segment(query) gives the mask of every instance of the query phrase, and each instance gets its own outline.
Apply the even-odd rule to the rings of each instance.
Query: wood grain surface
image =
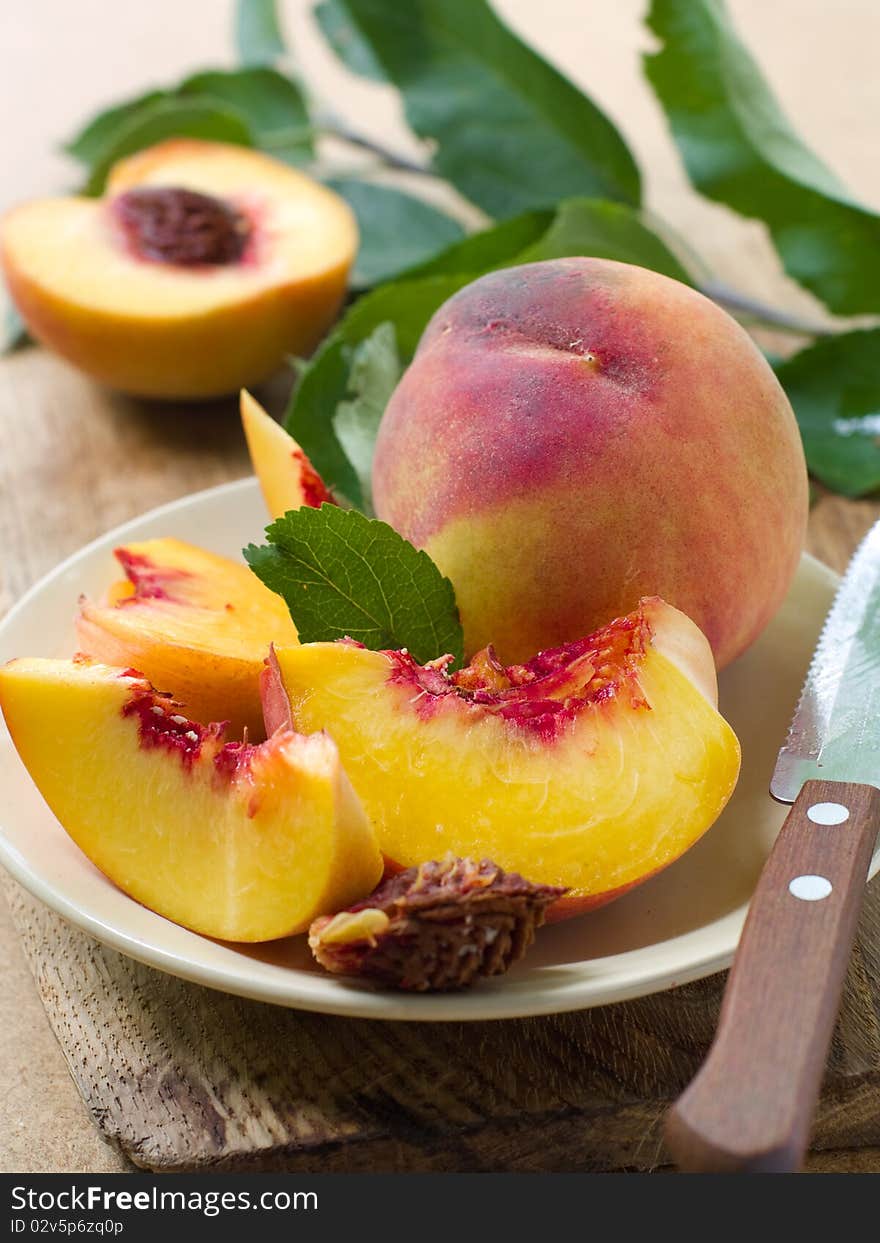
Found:
[[[666,1162],[661,1139],[663,1114],[697,1069],[714,1032],[725,977],[719,976],[630,1003],[548,1018],[487,1023],[386,1023],[301,1013],[241,1000],[157,973],[92,941],[7,882],[12,912],[49,1018],[94,1123],[135,1163],[156,1170],[206,1169],[317,1171],[497,1171],[652,1170]],[[814,1132],[809,1169],[877,1168],[880,1140],[880,885],[870,886]]]
[[[869,869],[880,826],[880,788],[844,781],[808,780],[792,806],[757,883],[728,980],[712,1047],[698,1074],[666,1118],[666,1141],[681,1168],[694,1172],[796,1172],[802,1165],[850,958]],[[815,804],[843,806],[846,824],[813,822],[809,813]],[[829,892],[813,900],[792,891],[792,880],[827,882]]]
[[[533,1169],[653,1168],[661,1159],[659,1121],[663,1111],[692,1075],[712,1035],[723,980],[717,978],[635,1003],[560,1018],[487,1025],[389,1025],[301,1015],[208,992],[142,968],[69,928],[9,882],[9,912],[0,904],[0,1026],[0,1170],[98,1170],[229,1163],[240,1168]],[[246,473],[247,465],[233,402],[170,408],[109,395],[39,349],[27,349],[0,361],[0,612],[58,560],[108,528],[162,502]],[[35,0],[0,10],[0,100],[17,123],[5,132],[7,177],[0,193],[3,203],[69,185],[72,170],[52,150],[88,110],[197,67],[228,61],[228,6],[215,0],[189,0],[184,12],[170,0],[139,7],[98,0]],[[760,227],[700,200],[687,187],[679,161],[639,71],[638,55],[646,46],[639,0],[585,6],[577,0],[498,0],[507,20],[596,96],[627,134],[647,175],[648,202],[686,234],[719,279],[791,311],[821,319],[821,308],[784,278]],[[873,61],[878,22],[874,1],[731,0],[733,14],[802,131],[862,199],[880,205],[876,136],[880,83]],[[880,1169],[880,894],[874,885],[865,907],[809,1161],[810,1169]],[[317,43],[304,0],[286,0],[284,11],[302,63],[339,106],[385,140],[409,150],[395,103],[382,88],[350,79]],[[839,569],[880,508],[821,495],[810,516],[810,550]],[[601,32],[602,56],[583,58],[584,29]],[[285,380],[263,394],[271,409],[281,409]],[[763,336],[761,343],[787,351],[795,339]]]

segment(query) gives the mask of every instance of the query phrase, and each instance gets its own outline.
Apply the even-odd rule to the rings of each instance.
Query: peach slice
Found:
[[[243,389],[240,399],[240,413],[249,453],[270,516],[275,519],[289,511],[304,506],[318,508],[324,503],[335,503],[332,495],[300,446],[264,409],[247,391]]]
[[[374,652],[346,640],[278,650],[264,680],[267,728],[284,723],[287,712],[300,730],[326,729],[331,734],[392,866],[405,868],[445,852],[494,859],[500,867],[526,875],[535,883],[565,886],[571,891],[553,907],[556,918],[602,904],[672,863],[710,827],[733,792],[741,757],[735,734],[716,710],[714,664],[708,643],[690,619],[658,599],[647,599],[633,612],[580,641],[540,653],[524,665],[503,667],[488,649],[457,673],[448,672],[449,657],[419,667],[406,652]]]
[[[228,393],[266,378],[292,353],[308,354],[337,316],[357,247],[357,229],[352,212],[342,197],[278,160],[239,146],[174,138],[125,159],[112,169],[104,198],[59,197],[26,203],[7,214],[0,232],[0,253],[11,293],[33,336],[102,383],[136,395],[165,398],[203,398]]]
[[[162,538],[133,543],[114,551],[127,577],[111,587],[104,604],[81,599],[76,631],[82,652],[107,664],[137,667],[160,689],[171,692],[194,718],[204,721],[227,721],[231,733],[239,736],[246,727],[254,739],[264,736],[258,679],[271,642],[296,643],[296,631],[284,602],[261,583],[246,566],[176,539]]]
[[[281,731],[259,746],[223,741],[223,726],[203,726],[184,718],[171,698],[158,694],[138,673],[89,662],[33,658],[15,660],[0,669],[0,703],[17,750],[47,804],[89,859],[124,891],[154,911],[199,933],[229,940],[258,942],[304,931],[318,914],[332,912],[370,892],[382,872],[381,858],[373,832],[341,766],[336,747],[328,737]]]

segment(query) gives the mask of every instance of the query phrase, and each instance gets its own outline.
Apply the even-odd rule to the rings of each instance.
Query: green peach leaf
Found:
[[[291,359],[295,372],[295,386],[282,422],[287,431],[296,439],[330,490],[337,496],[358,508],[363,502],[357,475],[337,437],[332,422],[334,413],[348,392],[351,351],[337,327],[308,359]]]
[[[360,298],[350,309],[302,370],[285,416],[284,425],[300,444],[329,487],[356,507],[364,507],[365,499],[356,470],[346,455],[333,424],[336,411],[349,395],[351,370],[355,349],[380,325],[388,322],[394,326],[400,359],[408,362],[430,317],[443,302],[471,279],[471,274],[464,273],[384,285]]]
[[[280,25],[276,0],[237,0],[234,19],[236,48],[241,62],[247,66],[271,64],[282,56],[286,49]]]
[[[531,262],[578,255],[610,259],[638,265],[658,272],[688,284],[693,284],[691,276],[663,239],[643,222],[639,212],[624,205],[601,200],[571,199],[560,204],[553,221],[542,237],[520,255],[517,262]]]
[[[353,351],[348,381],[350,398],[338,404],[333,420],[333,428],[346,456],[357,474],[361,490],[362,510],[372,513],[372,462],[379,425],[385,409],[402,374],[402,369],[396,346],[396,336],[394,324],[387,322],[380,325]]]
[[[776,372],[793,406],[802,435],[810,472],[830,488],[847,496],[857,497],[880,489],[880,328],[849,332],[821,340],[776,366]]]
[[[665,112],[692,183],[700,192],[742,214],[765,221],[787,273],[814,293],[835,313],[847,315],[880,310],[880,216],[855,202],[831,171],[800,140],[732,26],[722,0],[653,0],[646,23],[664,46],[645,58],[645,71]]]
[[[163,97],[142,109],[116,132],[94,165],[86,187],[86,193],[98,194],[102,191],[109,171],[118,160],[170,137],[188,137],[225,142],[243,146],[253,146],[253,136],[245,121],[237,111],[213,101],[194,98],[187,100]]]
[[[363,289],[397,277],[406,270],[425,261],[464,237],[464,228],[449,215],[424,200],[389,186],[348,178],[334,178],[325,182],[347,200],[356,215],[360,234],[360,245],[351,281],[354,288]]]
[[[526,212],[507,219],[493,226],[468,236],[425,261],[400,274],[399,279],[415,279],[429,276],[468,273],[479,274],[517,261],[527,248],[544,236],[554,220],[554,210],[544,209]]]
[[[231,108],[242,116],[252,134],[256,145],[269,154],[295,164],[307,163],[314,155],[311,126],[304,96],[294,81],[273,69],[263,65],[234,71],[204,71],[187,78],[179,87],[179,97],[205,98]]]
[[[420,664],[450,653],[459,663],[463,656],[463,636],[452,586],[424,551],[419,551],[386,524],[353,511],[325,504],[319,510],[306,507],[289,512],[266,528],[267,546],[251,545],[244,550],[246,562],[268,588],[285,599],[302,642],[331,641],[349,637],[374,650],[406,648]]]
[[[169,97],[169,92],[162,90],[153,90],[100,112],[73,137],[64,144],[63,150],[81,163],[89,167],[98,162],[107,148],[113,145],[119,132],[157,101]]]
[[[342,3],[337,0],[323,0],[312,10],[323,35],[339,59],[354,73],[362,77],[381,82],[386,81],[386,76],[370,45],[360,34]]]
[[[336,0],[337,22],[344,11],[360,42],[367,45],[382,73],[401,91],[408,123],[417,136],[432,144],[431,168],[489,214],[500,218],[536,207],[551,206],[561,198],[581,194],[636,204],[640,198],[640,176],[632,154],[612,122],[592,101],[504,25],[485,0],[420,0],[416,4],[395,0]]]
[[[0,355],[11,353],[28,340],[28,331],[15,306],[5,289],[0,285]]]

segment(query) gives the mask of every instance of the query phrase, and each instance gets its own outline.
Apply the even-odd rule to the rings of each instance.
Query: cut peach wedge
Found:
[[[114,551],[127,577],[112,586],[103,604],[82,599],[76,627],[81,652],[106,664],[136,667],[160,689],[171,693],[197,721],[227,721],[231,735],[240,735],[247,727],[253,740],[264,736],[258,679],[271,642],[296,643],[296,630],[283,600],[266,588],[246,566],[176,539],[162,538],[128,544]]]
[[[565,886],[571,891],[551,909],[556,918],[605,903],[673,862],[710,827],[727,802],[738,776],[740,753],[736,736],[717,711],[714,664],[707,640],[688,618],[659,599],[648,599],[633,612],[580,641],[541,653],[524,665],[503,667],[489,650],[478,654],[467,668],[450,674],[448,657],[420,667],[404,652],[374,652],[346,640],[277,650],[263,679],[267,728],[293,721],[300,730],[326,729],[334,739],[392,868],[412,866],[450,850],[457,855],[488,858],[536,883]]]
[[[270,515],[274,520],[289,511],[305,506],[318,508],[324,503],[335,503],[332,495],[300,446],[264,409],[247,391],[243,389],[240,400],[240,414],[252,465]]]
[[[316,915],[335,911],[370,892],[382,872],[381,856],[371,828],[341,766],[336,748],[329,737],[282,731],[260,746],[224,742],[222,725],[204,726],[186,719],[168,697],[159,694],[137,673],[90,662],[36,659],[17,659],[0,669],[0,701],[15,747],[50,809],[87,857],[124,891],[149,908],[194,931],[228,940],[258,942],[304,931]]]
[[[103,198],[67,197],[28,202],[7,213],[0,230],[0,253],[10,292],[33,336],[97,380],[121,391],[148,397],[194,399],[226,394],[261,381],[281,365],[288,354],[309,354],[332,323],[342,302],[358,242],[355,218],[345,201],[333,191],[278,160],[244,147],[190,139],[171,139],[120,161],[111,172]]]

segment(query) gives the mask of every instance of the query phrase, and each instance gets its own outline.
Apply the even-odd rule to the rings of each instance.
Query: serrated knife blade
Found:
[[[783,803],[793,803],[807,780],[819,779],[857,782],[880,786],[880,520],[869,531],[855,553],[842,580],[821,633],[786,740],[779,753],[770,788],[774,798]]]
[[[727,985],[715,1039],[703,1067],[667,1115],[666,1140],[682,1168],[701,1171],[789,1172],[799,1168],[803,1160],[880,823],[880,521],[856,550],[829,612],[771,782],[772,796],[791,806],[756,884]]]

